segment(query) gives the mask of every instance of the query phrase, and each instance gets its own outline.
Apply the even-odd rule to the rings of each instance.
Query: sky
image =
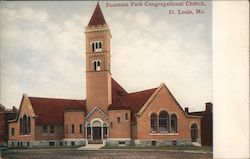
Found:
[[[164,82],[182,107],[188,107],[192,111],[196,111],[205,110],[205,102],[213,102],[212,97],[212,11],[211,2],[205,2],[205,6],[189,7],[191,6],[150,6],[152,7],[145,6],[146,1],[141,2],[142,6],[131,6],[131,2],[105,1],[101,1],[100,5],[106,21],[111,31],[112,36],[111,43],[111,69],[112,77],[123,87],[129,92],[134,92],[157,87]],[[74,99],[85,99],[86,91],[85,80],[86,76],[85,71],[85,38],[84,31],[96,6],[96,2],[86,2],[82,1],[70,2],[54,2],[44,1],[34,2],[1,2],[0,9],[0,51],[1,55],[0,64],[0,103],[9,108],[13,106],[19,107],[24,92],[29,96]],[[169,10],[194,10],[199,9],[204,10],[204,14],[169,14]],[[110,7],[106,4],[119,5],[118,3],[127,3],[128,7]]]

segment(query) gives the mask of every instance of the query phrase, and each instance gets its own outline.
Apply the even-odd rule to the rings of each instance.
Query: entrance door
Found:
[[[198,133],[198,128],[197,124],[192,124],[191,129],[191,140],[192,142],[196,142],[197,141]]]
[[[102,139],[101,134],[101,127],[93,127],[93,140],[101,140]]]

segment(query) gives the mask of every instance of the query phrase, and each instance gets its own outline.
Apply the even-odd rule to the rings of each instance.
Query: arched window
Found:
[[[28,130],[28,134],[32,133],[31,132],[31,123],[30,116],[28,116],[28,125],[27,123]]]
[[[192,142],[196,142],[198,137],[198,127],[196,123],[193,123],[191,126],[191,140]]]
[[[151,125],[151,133],[153,133],[157,132],[157,115],[154,113],[152,113],[150,117]]]
[[[167,112],[166,111],[162,111],[159,116],[159,130],[161,134],[161,132],[165,133],[169,131],[169,116]]]
[[[23,117],[23,134],[27,134],[28,132],[28,130],[27,127],[28,126],[27,122],[28,124],[27,120],[27,116],[25,114]]]
[[[94,52],[101,52],[102,50],[102,41],[97,41],[92,43],[91,44],[93,53]]]
[[[100,71],[101,69],[101,61],[99,60],[95,60],[94,62],[93,60],[94,70],[95,71]]]
[[[20,134],[23,134],[23,121],[21,117],[20,120]]]
[[[177,116],[174,114],[172,114],[171,117],[171,132],[173,133],[177,133]]]

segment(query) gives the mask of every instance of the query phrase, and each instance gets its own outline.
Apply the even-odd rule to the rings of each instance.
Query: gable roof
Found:
[[[150,97],[156,89],[156,88],[146,90],[137,92],[129,93],[126,92],[124,88],[122,88],[113,78],[112,80],[112,103],[108,108],[108,110],[130,110],[135,113],[137,113],[142,107]]]
[[[154,99],[156,95],[160,92],[162,88],[165,88],[168,93],[173,100],[177,106],[185,116],[193,118],[200,118],[200,116],[193,116],[186,113],[182,108],[173,95],[165,84],[166,83],[161,83],[161,85],[157,88],[156,89],[151,95],[144,105],[141,108],[138,112],[137,115],[139,115],[139,116],[143,114],[143,113],[150,104]]]
[[[108,115],[101,110],[98,106],[95,106],[94,109],[93,108],[91,112],[89,112],[89,114],[85,117],[85,121],[86,120],[92,115],[96,112],[100,113],[104,118],[108,119]]]
[[[28,100],[28,102],[30,102],[28,95],[25,93],[24,93],[21,100],[19,108],[16,119],[14,120],[17,121],[20,115],[20,113],[22,109],[24,100]],[[35,117],[35,114],[32,105],[31,107],[29,103],[28,105],[28,106],[30,109],[32,116],[33,117]]]
[[[106,22],[103,15],[100,7],[99,2],[98,2],[95,9],[93,14],[90,20],[88,25],[89,27],[94,26],[102,25],[106,24]]]
[[[64,110],[66,110],[70,109],[70,110],[74,109],[79,110],[79,109],[84,110],[86,109],[86,102],[85,100],[81,100],[63,99],[47,98],[33,97],[29,97],[31,103],[35,113],[37,117],[36,124],[42,125],[57,124],[63,124],[64,120]]]
[[[122,99],[126,104],[130,106],[130,108],[134,113],[138,113],[139,111],[147,101],[152,95],[155,92],[156,88],[152,88],[154,89],[143,90],[143,91],[131,93],[127,95],[122,97]]]

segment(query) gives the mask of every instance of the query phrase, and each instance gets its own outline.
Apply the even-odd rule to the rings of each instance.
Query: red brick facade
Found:
[[[16,134],[10,134],[10,144],[16,146],[16,142],[26,142],[22,145],[31,146],[38,146],[42,144],[46,146],[59,145],[72,145],[84,145],[97,142],[117,145],[121,144],[154,145],[191,144],[193,142],[200,142],[201,117],[188,115],[178,103],[165,84],[163,82],[159,87],[137,92],[129,93],[116,82],[111,76],[110,62],[111,63],[110,47],[111,33],[102,13],[98,3],[85,32],[86,36],[86,100],[80,100],[58,99],[31,97],[24,95],[16,121],[10,122],[10,129],[15,129]],[[21,129],[26,129],[29,131],[21,134]],[[24,116],[27,116],[29,120],[27,122],[26,118],[24,123]]]
[[[0,104],[1,108],[0,106],[0,145],[4,145],[8,142],[9,136],[9,128],[8,121],[15,119],[17,115],[18,110],[14,107],[12,108],[14,109],[5,109],[5,107]]]
[[[84,137],[84,130],[85,110],[65,110],[64,113],[64,138],[67,139],[83,139]]]
[[[193,112],[188,112],[188,109],[186,109],[187,113],[190,115],[202,116],[201,125],[201,144],[205,146],[212,146],[213,144],[213,113],[212,109],[213,105],[212,103],[206,103],[206,106],[205,111]]]

